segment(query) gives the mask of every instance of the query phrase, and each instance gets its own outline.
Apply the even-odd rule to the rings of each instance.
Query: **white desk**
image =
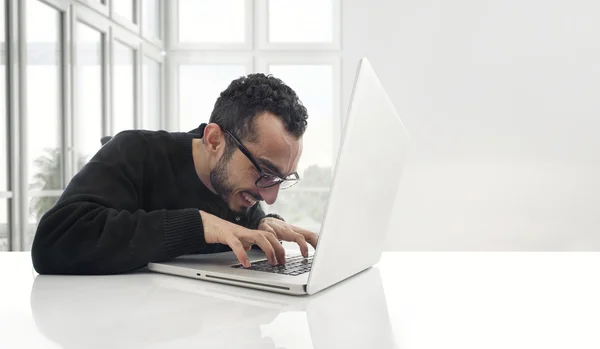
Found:
[[[600,253],[386,253],[378,266],[312,297],[287,296],[145,272],[114,276],[39,276],[34,274],[28,253],[0,253],[0,348],[282,348],[527,348],[600,348]]]

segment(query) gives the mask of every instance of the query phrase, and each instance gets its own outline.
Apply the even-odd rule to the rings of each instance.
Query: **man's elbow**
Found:
[[[65,272],[57,266],[56,260],[59,253],[56,244],[51,243],[45,238],[43,230],[38,227],[31,249],[31,257],[33,266],[36,272],[40,274],[60,274]]]
[[[73,252],[80,253],[84,252],[82,246],[76,246],[69,242],[73,238],[74,228],[73,224],[57,223],[57,217],[53,215],[45,215],[41,219],[38,225],[33,241],[31,249],[31,258],[34,269],[40,274],[73,274],[76,268],[77,259]]]

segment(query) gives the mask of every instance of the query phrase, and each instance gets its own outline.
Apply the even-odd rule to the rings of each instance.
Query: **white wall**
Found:
[[[390,250],[600,250],[600,19],[600,3],[596,0],[437,0],[343,0],[343,102],[346,109],[358,58],[367,55],[400,112],[413,140],[412,156],[404,174],[389,235]]]

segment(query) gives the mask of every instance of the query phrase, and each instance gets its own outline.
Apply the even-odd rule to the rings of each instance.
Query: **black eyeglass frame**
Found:
[[[233,138],[237,145],[239,150],[248,158],[259,173],[259,178],[255,181],[255,185],[260,188],[267,188],[275,186],[287,182],[293,183],[286,187],[281,187],[282,190],[288,189],[299,182],[300,178],[297,172],[292,173],[288,177],[284,178],[274,174],[268,174],[263,170],[255,159],[248,150],[242,143],[233,133],[226,129],[222,127],[220,127],[222,131],[229,135]],[[274,178],[278,179],[272,184],[268,185],[259,185],[259,182],[265,178]]]

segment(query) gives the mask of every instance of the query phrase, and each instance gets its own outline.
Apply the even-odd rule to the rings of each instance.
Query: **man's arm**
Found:
[[[273,214],[267,215],[262,208],[258,202],[254,207],[252,207],[249,213],[248,224],[248,228],[253,229],[257,229],[260,224],[262,219],[269,217],[278,219],[282,221],[284,221],[283,217]]]
[[[251,229],[255,229],[258,227],[259,223],[260,220],[265,217],[265,213],[260,204],[261,203],[256,203],[250,210],[248,214],[248,225],[247,227]]]
[[[109,274],[129,271],[145,266],[148,262],[163,260],[195,251],[205,246],[203,225],[199,210],[193,209],[144,211],[139,208],[138,201],[143,185],[145,158],[149,145],[144,137],[133,132],[127,131],[117,135],[100,150],[94,157],[71,181],[57,204],[43,216],[39,223],[31,251],[34,268],[41,274]]]

